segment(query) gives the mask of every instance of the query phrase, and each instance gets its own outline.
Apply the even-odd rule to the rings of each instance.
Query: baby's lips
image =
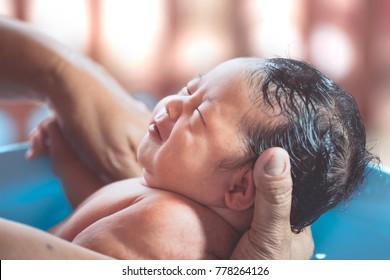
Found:
[[[161,136],[160,132],[156,124],[156,122],[155,124],[154,122],[150,124],[148,128],[149,134],[154,138],[162,142],[163,140]]]

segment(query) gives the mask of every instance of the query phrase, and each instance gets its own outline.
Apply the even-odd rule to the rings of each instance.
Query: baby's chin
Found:
[[[143,168],[143,182],[145,186],[151,188],[155,189],[166,190],[160,185],[162,185],[160,181],[155,178],[154,174],[149,171],[145,168]]]

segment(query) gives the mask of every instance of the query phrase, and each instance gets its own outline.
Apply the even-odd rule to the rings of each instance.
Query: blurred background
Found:
[[[176,91],[198,73],[206,72],[224,60],[237,56],[284,57],[303,59],[315,65],[355,97],[362,113],[368,132],[368,143],[379,156],[384,164],[390,167],[390,0],[192,0],[0,0],[0,14],[13,17],[30,23],[42,32],[56,39],[75,50],[83,53],[102,65],[131,93],[140,92],[149,94],[157,100]],[[0,145],[25,141],[29,132],[48,111],[45,107],[29,103],[8,103],[0,102]]]

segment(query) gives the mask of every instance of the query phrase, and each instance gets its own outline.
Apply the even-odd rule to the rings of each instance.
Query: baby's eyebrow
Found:
[[[187,84],[188,86],[193,85],[198,85],[200,82],[203,76],[202,72],[201,74],[200,72],[196,77],[190,80]]]

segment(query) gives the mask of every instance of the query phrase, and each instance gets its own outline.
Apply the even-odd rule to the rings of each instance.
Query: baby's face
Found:
[[[176,95],[169,96],[161,100],[155,108],[148,132],[141,141],[138,151],[138,158],[144,169],[144,177],[148,186],[155,188],[169,190],[186,196],[206,205],[223,206],[223,195],[233,178],[234,172],[217,168],[223,160],[231,160],[243,158],[245,154],[240,123],[251,107],[246,81],[243,77],[247,59],[236,59],[223,63],[205,75],[192,80]]]

